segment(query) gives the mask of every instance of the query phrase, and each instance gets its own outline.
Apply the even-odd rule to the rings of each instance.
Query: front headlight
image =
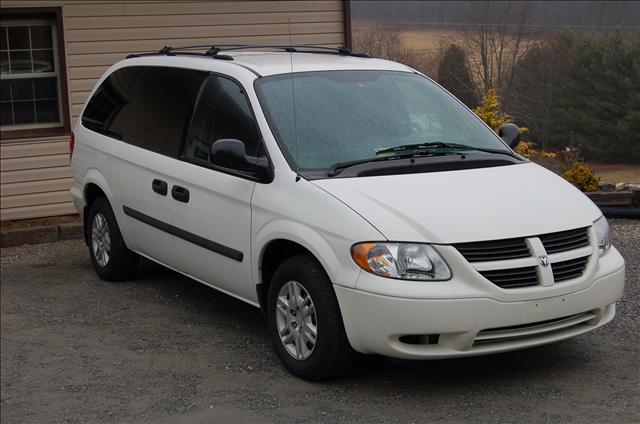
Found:
[[[410,280],[427,281],[439,281],[451,279],[451,273],[447,265],[434,248],[427,244],[401,243],[368,242],[353,245],[351,251],[352,259],[365,271],[384,277]]]
[[[596,236],[598,246],[599,256],[603,256],[608,250],[612,246],[609,237],[609,226],[606,218],[603,216],[596,220],[593,224]]]

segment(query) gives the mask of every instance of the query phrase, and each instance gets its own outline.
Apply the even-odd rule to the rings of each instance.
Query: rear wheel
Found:
[[[269,287],[267,306],[267,313],[272,341],[279,357],[288,370],[294,375],[309,380],[324,380],[337,377],[348,371],[353,364],[356,354],[350,345],[346,336],[337,300],[329,279],[322,268],[313,257],[307,255],[291,257],[283,262],[276,271]]]
[[[130,278],[136,273],[139,256],[126,247],[112,209],[106,197],[101,197],[91,205],[86,224],[90,256],[94,269],[101,279],[109,281],[122,281]]]

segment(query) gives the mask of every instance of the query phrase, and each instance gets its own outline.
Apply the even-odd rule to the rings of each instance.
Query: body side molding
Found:
[[[125,205],[122,208],[125,214],[148,225],[171,234],[208,250],[242,263],[243,257],[242,252],[221,244],[176,227],[147,215],[131,208]]]

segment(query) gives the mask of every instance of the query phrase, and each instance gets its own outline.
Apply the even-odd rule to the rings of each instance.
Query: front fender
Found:
[[[259,230],[255,237],[254,254],[252,254],[252,267],[254,278],[257,284],[263,283],[261,279],[260,265],[265,251],[270,242],[280,239],[294,242],[309,250],[322,265],[333,283],[354,288],[360,269],[350,260],[348,243],[343,243],[345,248],[341,249],[338,255],[325,237],[312,228],[300,223],[284,220],[275,220],[269,222]]]

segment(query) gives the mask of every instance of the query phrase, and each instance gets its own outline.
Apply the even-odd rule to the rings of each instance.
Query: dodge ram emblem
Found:
[[[547,267],[549,264],[549,260],[548,256],[544,255],[543,256],[539,256],[538,258],[540,265],[544,266],[542,267]]]

